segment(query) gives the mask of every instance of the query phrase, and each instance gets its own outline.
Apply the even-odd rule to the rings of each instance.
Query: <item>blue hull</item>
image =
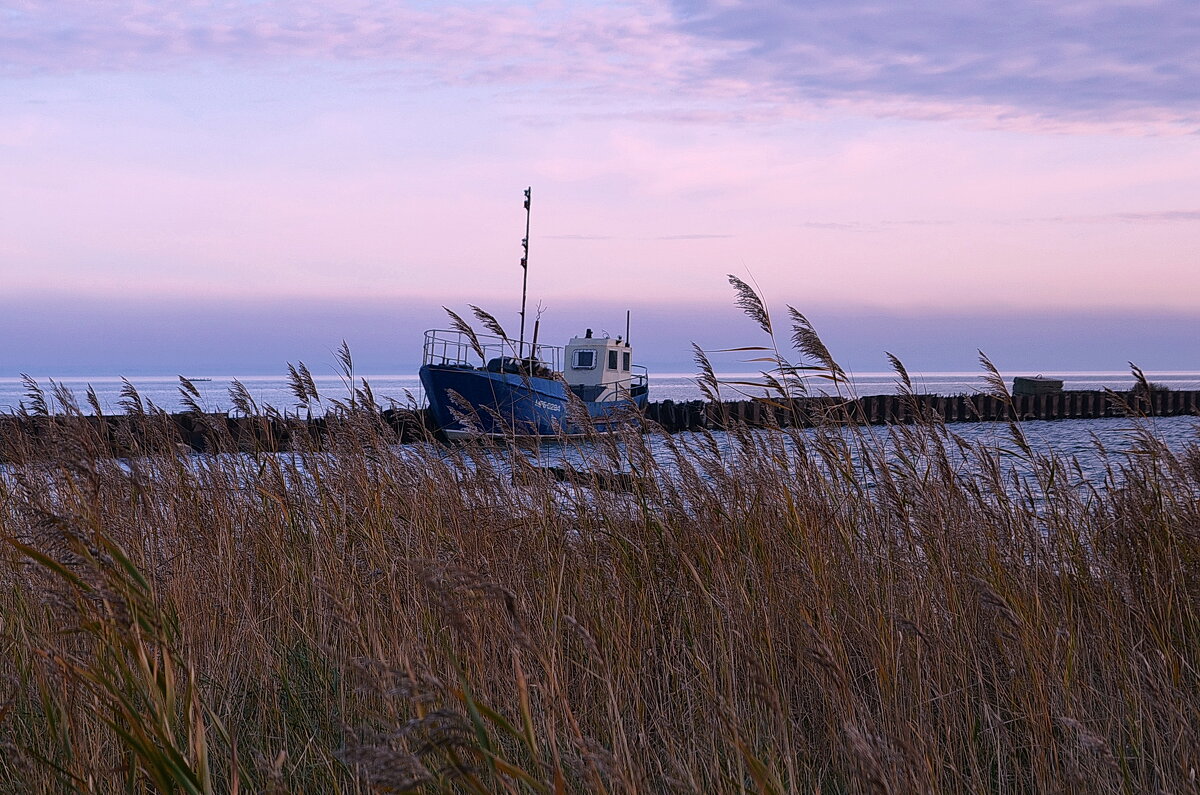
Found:
[[[451,438],[479,435],[498,437],[553,437],[578,434],[584,431],[568,418],[569,388],[560,380],[512,373],[494,372],[455,365],[426,365],[421,367],[419,374],[433,417],[439,429]],[[630,400],[583,403],[592,419],[592,427],[597,430],[606,430],[637,421],[637,415],[630,412],[631,403],[640,409],[645,407],[646,397],[644,392]]]

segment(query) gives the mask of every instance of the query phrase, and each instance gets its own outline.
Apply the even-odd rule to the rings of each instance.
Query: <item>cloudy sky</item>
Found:
[[[441,323],[441,307],[480,303],[516,327],[523,190],[534,186],[530,293],[546,307],[546,330],[557,338],[589,326],[621,330],[625,306],[634,307],[648,361],[686,367],[688,339],[713,348],[752,341],[754,327],[738,321],[725,273],[756,281],[774,308],[795,304],[858,369],[883,369],[883,350],[901,351],[918,369],[967,369],[979,347],[1005,354],[1012,369],[1120,368],[1130,357],[1151,368],[1200,370],[1200,4],[1187,0],[761,1],[708,0],[397,2],[359,0],[87,1],[0,2],[0,375],[152,370],[281,371],[285,360],[324,358],[345,337],[376,372],[400,371],[419,359],[419,330]]]

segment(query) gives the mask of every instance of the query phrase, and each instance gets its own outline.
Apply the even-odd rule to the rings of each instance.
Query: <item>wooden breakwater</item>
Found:
[[[99,416],[85,415],[0,415],[0,462],[41,458],[50,450],[86,459],[105,455],[123,457],[183,449],[201,452],[277,452],[290,450],[325,449],[331,435],[352,442],[355,438],[368,442],[381,438],[404,443],[435,439],[434,430],[425,411],[388,410],[380,411],[360,411],[344,416],[299,418],[274,414],[267,416],[230,416],[225,413],[176,413],[154,412]]]
[[[829,422],[853,424],[907,424],[922,420],[939,420],[949,423],[963,422],[1114,418],[1132,416],[1200,416],[1200,391],[1176,391],[1164,390],[1119,392],[1097,391],[1063,391],[1050,394],[1003,397],[987,394],[946,396],[938,395],[879,395],[854,398],[807,397],[784,400],[760,399],[711,403],[703,401],[672,402],[666,401],[648,404],[646,418],[669,432],[722,428],[733,422],[754,426],[808,427]]]
[[[1155,390],[1147,392],[1073,391],[1006,398],[984,394],[948,396],[930,395],[880,395],[855,398],[809,397],[786,400],[759,399],[713,403],[702,401],[664,401],[648,404],[645,413],[648,426],[672,433],[705,429],[719,430],[735,423],[756,427],[809,427],[824,423],[851,424],[905,424],[919,421],[968,422],[1114,418],[1132,416],[1200,416],[1200,391]],[[349,416],[304,418],[279,416],[236,417],[225,414],[165,413],[94,416],[44,416],[0,415],[0,460],[20,460],[32,452],[40,440],[52,445],[66,440],[79,445],[84,456],[103,453],[125,456],[182,445],[194,451],[240,450],[250,452],[323,448],[331,433],[345,439],[358,430],[368,439],[380,433],[402,443],[435,439],[435,430],[426,411],[388,410],[379,412],[361,411]]]

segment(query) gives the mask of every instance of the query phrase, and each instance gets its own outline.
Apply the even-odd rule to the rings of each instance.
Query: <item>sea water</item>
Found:
[[[1123,418],[1075,419],[1024,422],[1020,425],[1034,449],[1078,457],[1089,479],[1103,475],[1099,446],[1119,455],[1137,446],[1139,429],[1147,429],[1176,452],[1200,441],[1200,417],[1162,417],[1138,420]],[[84,395],[90,386],[105,413],[124,413],[122,390],[135,389],[144,405],[152,404],[170,412],[184,411],[178,376],[123,379],[110,377],[38,379],[50,411],[61,411],[52,394],[55,383],[70,390],[85,413],[91,413]],[[297,401],[285,377],[244,375],[193,379],[200,407],[212,412],[230,411],[233,403],[228,392],[236,377],[260,408],[270,406],[290,414],[297,413]],[[424,398],[416,375],[365,376],[379,406],[421,406]],[[987,389],[978,373],[929,373],[911,375],[916,392],[946,395],[978,393]],[[650,377],[650,400],[686,401],[703,398],[694,374],[665,374]],[[1067,389],[1098,389],[1129,390],[1134,379],[1125,372],[1055,373]],[[315,376],[314,380],[322,400],[312,406],[314,415],[348,398],[354,389],[362,390],[364,377],[351,382],[337,376]],[[1011,447],[1006,423],[994,422],[952,424],[952,431],[972,442]],[[896,391],[896,377],[890,373],[855,373],[844,393],[863,395],[887,394]],[[1,378],[0,383],[0,413],[7,413],[32,404],[28,385],[18,378]],[[1155,372],[1145,374],[1151,382],[1176,390],[1200,390],[1200,372]],[[551,463],[576,463],[569,447],[559,451],[552,445],[543,447],[539,457]],[[737,400],[764,394],[760,388],[729,386],[722,389],[722,399]],[[730,381],[754,380],[752,375],[723,375]],[[810,392],[820,390],[820,382],[810,385]],[[1009,385],[1013,376],[1025,373],[1004,374]]]
[[[1070,419],[1021,422],[1021,429],[1035,452],[1051,452],[1078,460],[1085,480],[1100,483],[1111,457],[1137,451],[1146,430],[1176,453],[1200,442],[1200,417],[1186,417]],[[110,377],[42,379],[37,382],[51,411],[61,411],[52,394],[54,384],[69,388],[84,411],[90,414],[84,394],[90,386],[105,413],[124,413],[122,390],[135,389],[144,405],[152,404],[171,412],[184,410],[178,377],[136,377],[128,382]],[[285,377],[245,375],[192,380],[201,407],[212,412],[229,411],[233,405],[228,391],[236,378],[260,407],[272,406],[282,412],[297,413],[297,402]],[[423,397],[417,376],[365,376],[377,403],[383,406],[421,406]],[[946,395],[979,393],[987,388],[976,373],[913,374],[914,389],[922,393]],[[955,423],[948,428],[967,442],[1007,450],[1014,448],[1008,425],[1001,422]],[[682,401],[702,399],[702,393],[693,374],[669,374],[650,377],[650,399]],[[1057,373],[1067,389],[1099,389],[1128,390],[1134,384],[1131,375],[1119,372]],[[591,455],[574,444],[549,443],[529,453],[533,461],[542,465],[591,466]],[[363,379],[350,382],[337,376],[313,377],[322,400],[312,408],[316,415],[335,401],[346,401],[353,389],[363,389]],[[847,390],[848,394],[871,395],[894,392],[897,386],[894,373],[854,374]],[[33,404],[28,385],[16,377],[0,379],[0,414]],[[1157,372],[1145,374],[1151,382],[1176,390],[1200,390],[1200,372]],[[763,394],[759,389],[729,386],[722,390],[722,397],[730,401]],[[665,464],[672,458],[665,439],[650,438],[648,442],[655,457]],[[719,431],[713,434],[720,446],[733,442]],[[726,375],[726,380],[753,381],[750,375]],[[869,428],[864,430],[883,439],[887,429]],[[696,434],[683,433],[676,440],[685,444]],[[1013,376],[1023,373],[1005,374],[1008,384]]]
[[[228,391],[236,378],[261,408],[267,406],[289,413],[296,411],[297,401],[285,376],[247,375],[216,375],[190,380],[199,393],[199,406],[210,412],[231,411],[233,404]],[[313,376],[322,401],[312,404],[314,415],[334,401],[346,401],[354,389],[361,389],[365,379],[381,407],[422,405],[423,395],[418,377],[414,375],[370,375],[357,378],[353,383],[339,376]],[[37,378],[37,385],[46,392],[50,410],[58,412],[51,395],[53,383],[71,390],[85,413],[91,413],[84,395],[90,386],[105,413],[123,413],[122,392],[127,388],[125,380],[111,376],[58,378]],[[987,391],[979,372],[910,373],[916,392],[942,395],[971,394]],[[179,376],[145,376],[128,379],[142,401],[171,412],[184,411]],[[650,401],[689,401],[703,398],[694,373],[650,375]],[[1112,389],[1122,391],[1132,388],[1134,381],[1129,372],[1058,372],[1053,377],[1062,379],[1066,390]],[[850,373],[850,384],[843,388],[843,394],[874,395],[896,392],[897,384],[895,373]],[[7,413],[32,404],[28,387],[19,377],[0,378],[0,413]],[[1150,382],[1175,390],[1200,390],[1200,372],[1147,372]],[[730,384],[722,387],[721,397],[726,400],[740,400],[765,394],[761,388]],[[814,379],[807,384],[811,393],[834,393],[827,382]],[[722,374],[722,381],[760,381],[755,374]],[[1037,374],[1016,372],[1003,375],[1010,386],[1014,376]]]

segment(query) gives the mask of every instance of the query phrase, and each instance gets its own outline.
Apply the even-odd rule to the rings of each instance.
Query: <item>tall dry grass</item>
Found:
[[[144,405],[141,432],[122,441],[135,454],[115,461],[102,428],[71,413],[6,427],[0,494],[0,785],[5,791],[362,792],[1190,792],[1200,772],[1200,449],[1172,452],[1144,431],[1130,456],[1111,456],[1105,483],[1087,483],[1072,461],[1033,451],[1014,425],[1002,446],[970,445],[934,421],[883,430],[844,427],[836,416],[816,431],[732,428],[726,435],[602,437],[579,446],[585,469],[632,471],[628,494],[555,482],[521,450],[479,446],[396,445],[368,400],[343,403],[323,445],[277,454],[237,452],[230,438],[213,455],[181,455],[170,419]],[[773,340],[766,347],[782,396],[816,374],[837,385],[840,373],[803,316],[792,318],[802,362],[790,364]],[[772,333],[769,316],[748,287],[738,299]],[[707,389],[724,387],[701,363]]]

